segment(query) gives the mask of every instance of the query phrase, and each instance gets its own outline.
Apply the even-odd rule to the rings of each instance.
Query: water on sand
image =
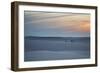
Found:
[[[24,57],[24,61],[39,61],[54,60],[63,60],[67,59],[65,60],[74,59],[83,59],[90,58],[90,38],[88,37],[76,37],[74,38],[70,37],[58,38],[52,37],[53,38],[48,37],[48,38],[43,37],[45,38],[37,37],[25,37],[25,43],[23,44],[25,44],[24,48],[25,46]]]

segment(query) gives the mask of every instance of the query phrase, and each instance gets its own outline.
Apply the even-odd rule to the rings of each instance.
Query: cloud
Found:
[[[29,34],[30,32],[30,35],[35,35],[36,33],[40,33],[37,35],[41,34],[39,35],[46,35],[44,36],[48,35],[51,36],[49,35],[55,36],[56,34],[56,37],[59,33],[59,36],[66,36],[67,33],[67,36],[77,36],[75,35],[80,36],[80,35],[85,36],[89,36],[90,32],[89,34],[90,30],[90,14],[70,13],[58,13],[42,12],[29,12],[25,11],[25,35]],[[80,34],[82,33],[85,35]]]

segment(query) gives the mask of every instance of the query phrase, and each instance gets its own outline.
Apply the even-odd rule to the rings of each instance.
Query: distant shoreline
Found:
[[[48,40],[90,40],[90,37],[44,37],[32,36],[27,36],[23,38],[26,39],[32,39],[30,40],[34,39],[35,41],[35,39]]]
[[[24,36],[25,38],[32,37],[36,38],[34,37],[39,38],[91,38],[89,37],[49,37],[43,36],[45,37],[41,36],[43,37],[39,36]]]

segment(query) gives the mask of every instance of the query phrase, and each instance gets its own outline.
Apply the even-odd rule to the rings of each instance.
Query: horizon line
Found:
[[[61,36],[23,36],[26,37],[63,37]],[[75,37],[91,37],[89,36],[74,36]],[[73,37],[73,36],[69,36],[69,37]],[[66,35],[66,37],[67,37],[67,36]]]

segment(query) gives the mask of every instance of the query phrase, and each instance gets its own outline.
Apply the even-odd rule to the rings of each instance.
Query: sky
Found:
[[[90,35],[90,14],[86,13],[69,13],[65,12],[67,13],[59,12],[44,12],[24,11],[24,36],[32,36],[47,37],[89,37]]]

